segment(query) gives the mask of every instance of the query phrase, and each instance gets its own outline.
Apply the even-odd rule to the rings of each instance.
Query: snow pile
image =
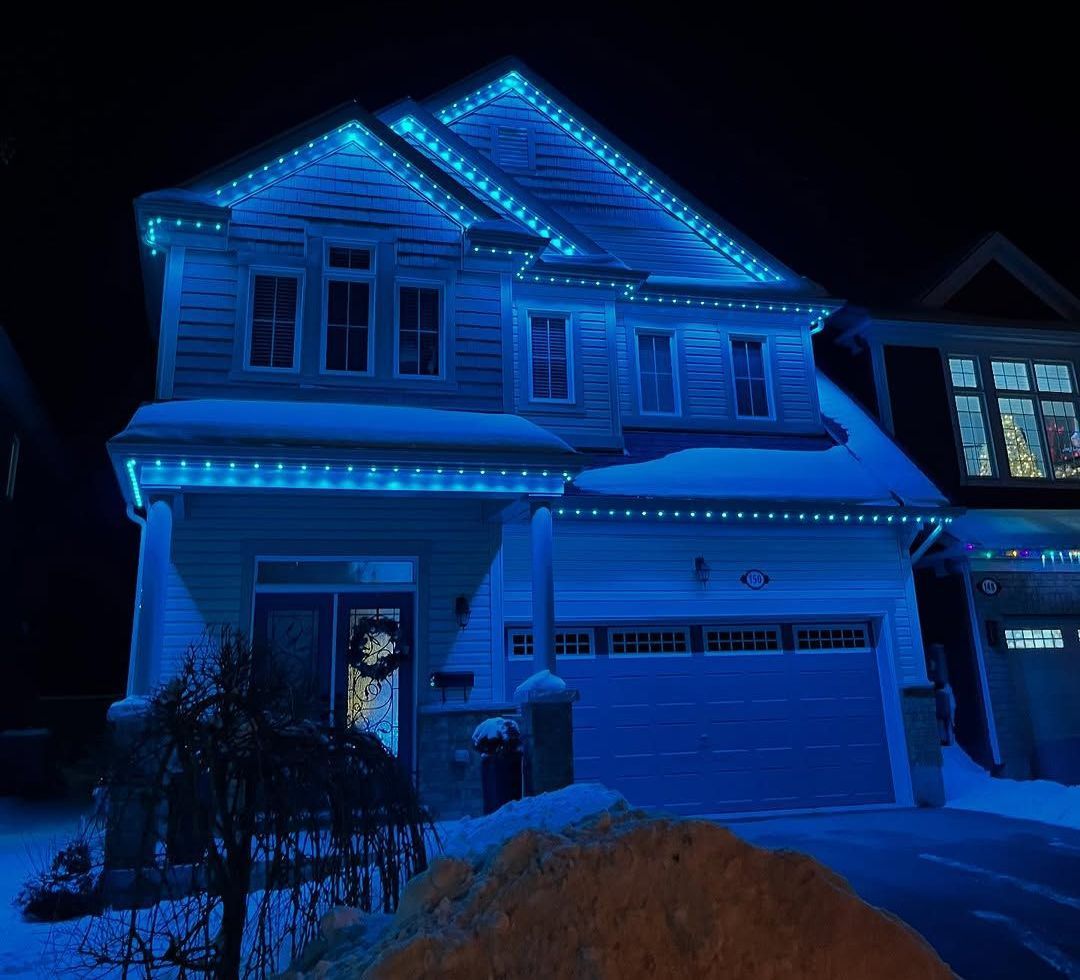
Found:
[[[516,687],[514,695],[515,703],[540,698],[546,695],[558,694],[566,691],[566,682],[546,669],[533,674]]]
[[[521,735],[519,725],[512,719],[499,716],[486,719],[476,726],[472,735],[472,744],[475,751],[486,754],[492,754],[516,749],[521,744]]]
[[[1010,817],[1038,821],[1049,824],[1080,829],[1080,785],[1068,786],[1048,780],[1012,780],[995,778],[967,756],[959,745],[943,746],[943,768],[947,805],[951,808],[988,812]]]
[[[291,978],[457,978],[538,976],[562,978],[701,977],[779,978],[784,977],[872,977],[883,980],[947,978],[953,975],[923,940],[898,921],[864,904],[842,880],[807,856],[759,850],[712,822],[649,818],[620,804],[570,828],[541,829],[545,819],[564,818],[581,793],[604,794],[604,790],[574,788],[511,806],[530,826],[495,848],[469,858],[442,857],[409,884],[392,924],[374,945],[346,944],[331,949],[332,956]],[[500,812],[487,819],[508,831],[515,822]]]

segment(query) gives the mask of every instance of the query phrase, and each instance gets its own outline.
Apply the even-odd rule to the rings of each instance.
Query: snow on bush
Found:
[[[521,742],[520,728],[514,720],[499,716],[484,720],[475,729],[472,735],[472,745],[477,752],[487,755],[514,751],[520,746]]]
[[[29,920],[54,922],[75,918],[92,913],[99,906],[100,858],[99,849],[87,833],[80,832],[63,847],[56,850],[44,866],[32,873],[14,898],[14,903]]]
[[[966,755],[960,745],[943,746],[943,773],[948,807],[994,813],[1005,816],[1038,821],[1049,824],[1080,829],[1080,785],[1068,786],[1048,780],[1015,780],[995,778]]]

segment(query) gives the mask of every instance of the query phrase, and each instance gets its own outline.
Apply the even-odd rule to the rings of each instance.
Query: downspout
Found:
[[[139,527],[140,540],[139,545],[139,556],[131,638],[129,653],[129,668],[127,682],[126,697],[131,697],[134,689],[136,662],[136,650],[142,602],[144,555],[146,536],[146,519],[137,513],[133,504],[129,502],[126,506],[126,516]]]

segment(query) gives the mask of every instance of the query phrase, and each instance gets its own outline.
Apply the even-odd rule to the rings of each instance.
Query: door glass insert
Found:
[[[406,641],[401,634],[401,609],[393,607],[367,607],[350,605],[347,609],[348,622],[345,681],[345,718],[347,726],[376,735],[391,753],[398,754],[400,702],[400,666],[407,654]]]

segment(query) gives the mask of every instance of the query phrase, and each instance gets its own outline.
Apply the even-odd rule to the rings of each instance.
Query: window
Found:
[[[960,431],[966,474],[970,476],[985,477],[993,475],[990,450],[986,430],[981,396],[975,395],[955,395],[954,400],[956,413]]]
[[[20,451],[20,440],[18,435],[13,433],[11,439],[7,476],[5,486],[5,497],[9,500],[13,500],[15,491]]]
[[[676,394],[671,334],[637,333],[640,406],[642,414],[676,414]]]
[[[1072,393],[1074,389],[1069,366],[1064,364],[1052,364],[1036,363],[1034,367],[1037,387],[1040,392]]]
[[[498,166],[510,170],[530,170],[532,165],[531,135],[529,128],[514,126],[496,126],[494,134],[493,159]]]
[[[1026,364],[1022,362],[1010,361],[991,361],[991,366],[995,387],[1000,390],[1013,391],[1030,391],[1030,384]]]
[[[329,372],[364,374],[371,373],[371,328],[374,287],[371,252],[369,248],[330,245],[327,254],[324,361],[323,368]]]
[[[1062,630],[1058,628],[1005,628],[1006,649],[1062,649],[1064,645]]]
[[[689,639],[687,630],[679,628],[642,628],[640,629],[612,629],[609,634],[610,651],[612,655],[648,655],[685,654],[689,653]]]
[[[953,386],[957,388],[978,388],[976,364],[974,360],[966,358],[949,357],[949,367]]]
[[[704,635],[706,653],[780,652],[780,631],[775,627],[739,627],[718,629],[706,628]]]
[[[592,629],[555,631],[555,652],[557,657],[588,657],[594,654]],[[509,647],[512,657],[530,658],[534,655],[533,634],[532,629],[522,629],[509,631]]]
[[[801,652],[831,652],[856,650],[865,651],[870,649],[869,637],[867,626],[860,624],[832,624],[828,625],[795,626],[795,649]]]
[[[440,353],[441,297],[439,288],[409,285],[400,285],[398,291],[398,372],[401,376],[438,377],[441,372]]]
[[[1074,402],[1042,399],[1041,405],[1046,443],[1055,479],[1080,479],[1080,430],[1077,423],[1077,416]]]
[[[250,340],[248,362],[249,367],[291,370],[296,367],[296,319],[298,304],[299,278],[291,275],[254,274],[253,278],[251,312]]]
[[[764,355],[764,344],[760,341],[735,339],[731,341],[736,404],[736,414],[740,417],[755,418],[766,417],[770,415]]]
[[[569,325],[566,317],[529,316],[530,379],[531,397],[536,400],[560,401],[565,402],[570,401],[569,340]]]
[[[1035,414],[1034,403],[1031,399],[998,397],[998,405],[1010,473],[1013,477],[1026,478],[1041,478],[1047,475],[1038,431],[1039,427]]]

